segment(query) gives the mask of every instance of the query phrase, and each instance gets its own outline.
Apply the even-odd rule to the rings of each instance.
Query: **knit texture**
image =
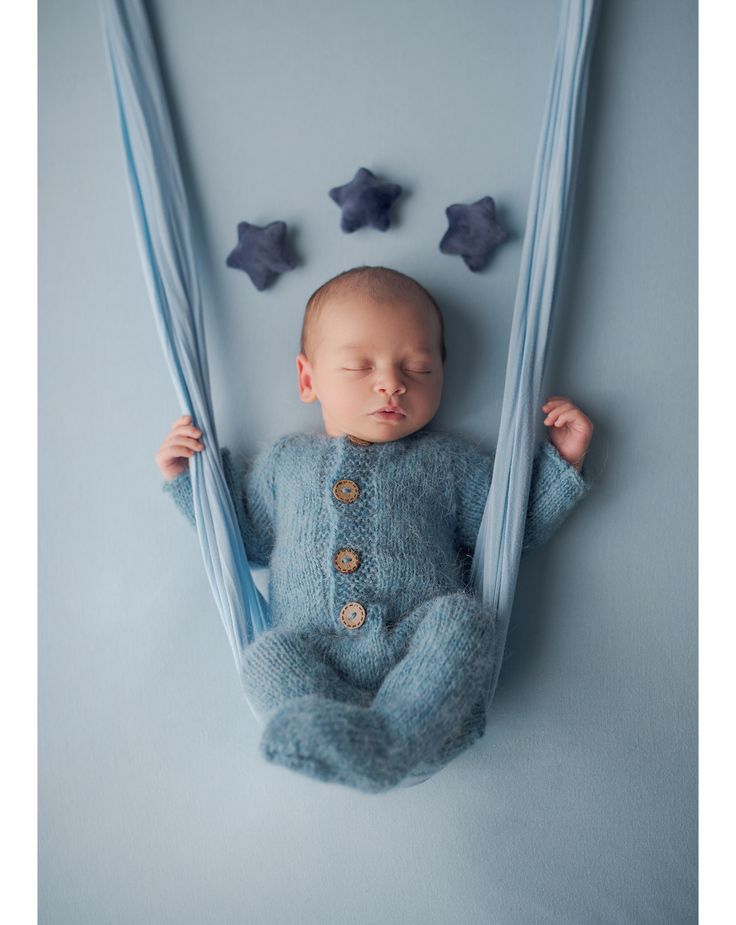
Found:
[[[267,759],[306,774],[373,793],[390,788],[411,774],[431,773],[484,734],[485,710],[481,695],[493,669],[494,613],[468,588],[468,572],[491,481],[494,456],[466,438],[422,429],[401,440],[363,445],[349,438],[315,434],[288,434],[236,467],[229,450],[222,448],[223,464],[250,563],[270,566],[269,597],[273,628],[256,639],[246,651],[242,678],[250,699],[267,719],[260,748]],[[549,540],[591,485],[546,440],[538,447],[533,466],[522,550],[534,549]],[[194,521],[189,472],[162,486],[193,525]]]

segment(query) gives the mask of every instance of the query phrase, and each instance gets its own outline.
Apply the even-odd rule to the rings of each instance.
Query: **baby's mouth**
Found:
[[[398,420],[402,419],[406,416],[404,411],[397,407],[385,407],[372,413],[372,416],[384,420]]]

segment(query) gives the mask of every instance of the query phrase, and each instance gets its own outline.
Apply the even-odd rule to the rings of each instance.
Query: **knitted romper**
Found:
[[[266,758],[312,776],[374,792],[394,786],[411,772],[428,774],[480,738],[485,728],[485,695],[493,667],[495,615],[468,586],[468,570],[490,486],[494,457],[466,438],[422,429],[404,438],[386,443],[371,443],[349,435],[337,438],[322,434],[289,434],[262,450],[237,473],[227,448],[221,452],[249,563],[270,567],[269,598],[272,627],[246,648],[242,679],[251,705],[267,720],[260,748]],[[533,464],[523,550],[539,546],[551,536],[591,485],[546,441],[539,446]],[[162,486],[194,524],[189,472]]]

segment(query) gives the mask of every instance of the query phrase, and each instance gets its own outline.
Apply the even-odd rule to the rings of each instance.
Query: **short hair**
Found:
[[[387,297],[392,298],[404,296],[422,299],[432,307],[438,320],[440,332],[440,352],[443,365],[446,359],[443,316],[437,303],[430,293],[413,278],[396,270],[385,267],[359,266],[343,272],[330,279],[318,288],[309,298],[306,305],[303,319],[300,342],[300,351],[306,355],[310,331],[329,297],[342,290],[364,292],[378,300]]]

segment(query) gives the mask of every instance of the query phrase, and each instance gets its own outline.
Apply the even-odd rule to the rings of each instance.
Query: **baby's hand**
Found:
[[[189,468],[188,457],[203,449],[203,445],[197,438],[201,437],[201,430],[191,425],[191,416],[183,416],[173,423],[170,433],[163,442],[155,457],[156,462],[165,480],[170,482]]]
[[[580,471],[586,451],[590,443],[593,431],[593,425],[589,418],[567,398],[560,396],[550,396],[541,409],[547,413],[544,424],[549,427],[549,437],[559,454],[570,464]]]

